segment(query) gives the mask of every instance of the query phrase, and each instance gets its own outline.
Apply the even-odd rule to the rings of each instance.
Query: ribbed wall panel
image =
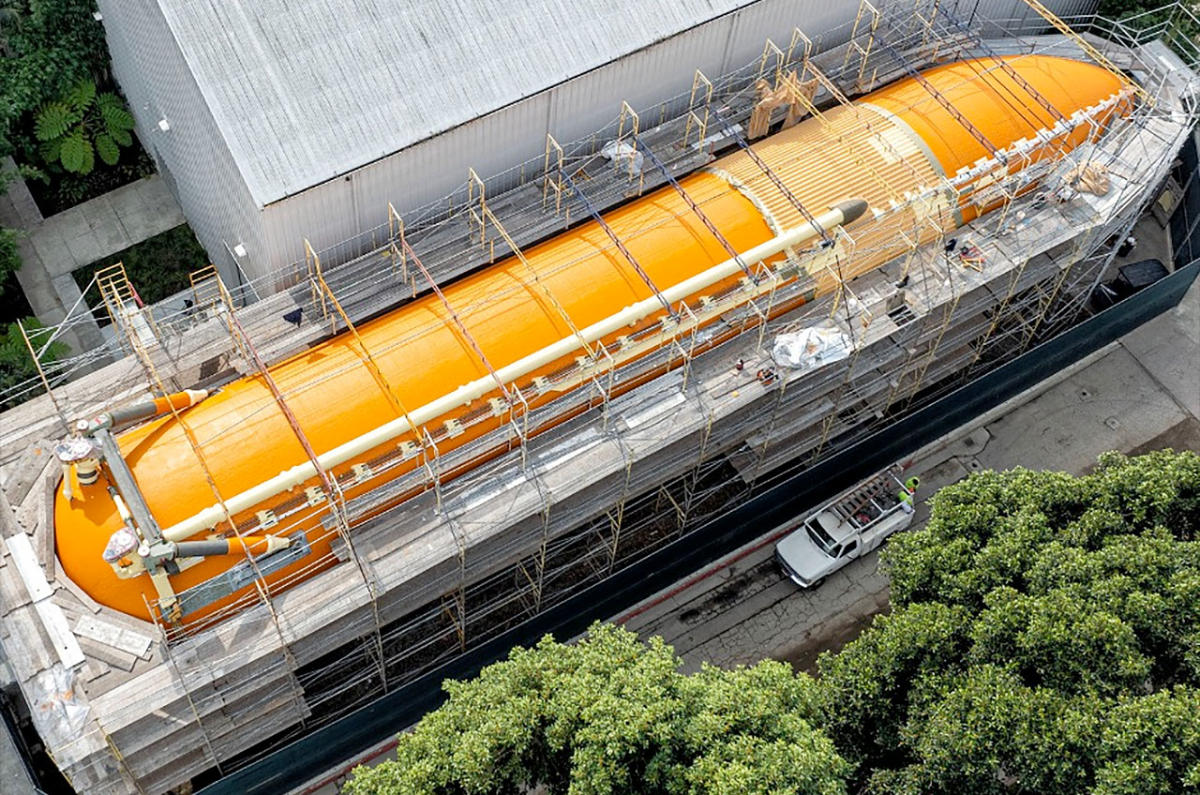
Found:
[[[846,198],[865,198],[874,210],[889,213],[874,224],[853,230],[853,255],[843,263],[840,277],[848,279],[870,270],[895,255],[896,243],[902,235],[925,241],[954,226],[953,214],[944,211],[933,225],[926,220],[928,208],[923,205],[918,213],[906,204],[909,197],[935,189],[944,181],[912,136],[889,117],[866,106],[836,107],[815,120],[804,123],[755,145],[755,152],[794,197],[803,197],[804,206],[813,216]],[[795,227],[805,221],[800,211],[747,154],[739,153],[721,160],[718,167],[755,197],[779,230]],[[837,279],[829,272],[812,273],[823,290],[833,289]],[[847,195],[848,185],[854,185],[854,196]]]
[[[209,253],[235,284],[230,248],[241,243],[249,253],[240,263],[252,278],[301,259],[305,237],[320,251],[385,223],[388,200],[403,213],[446,195],[463,183],[468,165],[487,178],[541,152],[548,131],[564,142],[587,135],[615,116],[623,98],[653,118],[658,103],[688,88],[696,67],[714,77],[756,59],[768,36],[784,47],[797,25],[827,49],[845,41],[859,4],[818,0],[759,0],[610,62],[350,172],[334,175],[263,208],[256,205],[243,170],[223,138],[228,134],[209,105],[217,102],[194,79],[189,56],[166,23],[160,0],[99,0],[117,76],[138,121],[138,132],[168,176],[186,216]],[[984,36],[1005,35],[998,27],[982,25],[982,19],[1025,20],[1028,31],[1038,24],[1021,0],[959,0],[942,4],[967,21],[977,21]],[[1067,15],[1091,12],[1095,0],[1052,0],[1046,4],[1057,13]],[[312,27],[303,36],[317,48],[333,46],[321,30]],[[454,67],[473,71],[486,68],[486,58]],[[360,52],[364,73],[376,68],[368,51]],[[437,82],[441,73],[431,63],[424,81]],[[165,133],[156,126],[167,117],[172,128]],[[882,8],[908,6],[880,1]],[[208,3],[215,13],[227,4]],[[252,3],[240,13],[255,14]],[[255,42],[241,43],[247,52]],[[255,144],[270,145],[266,136]]]

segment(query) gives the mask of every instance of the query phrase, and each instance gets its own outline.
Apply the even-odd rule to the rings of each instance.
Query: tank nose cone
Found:
[[[849,199],[836,203],[833,209],[838,210],[843,214],[843,225],[849,224],[861,217],[868,210],[868,204],[865,200],[856,198],[857,199]]]

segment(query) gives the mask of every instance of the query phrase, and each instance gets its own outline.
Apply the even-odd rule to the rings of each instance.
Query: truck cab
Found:
[[[913,516],[912,497],[920,481],[914,477],[902,482],[898,476],[899,467],[892,467],[842,493],[806,516],[797,528],[779,541],[776,547],[776,558],[786,575],[801,588],[811,588],[820,584],[827,576],[878,547],[891,534],[909,526]]]

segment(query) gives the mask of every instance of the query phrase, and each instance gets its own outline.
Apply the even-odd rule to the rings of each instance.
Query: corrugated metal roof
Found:
[[[262,206],[324,181],[748,3],[744,0],[540,0],[533,2],[501,0],[256,0],[252,4],[225,0],[157,0],[255,200]]]

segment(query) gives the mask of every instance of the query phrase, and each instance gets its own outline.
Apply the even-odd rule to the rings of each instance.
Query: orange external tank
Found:
[[[149,618],[147,604],[163,604],[164,593],[197,597],[158,616],[188,623],[240,604],[256,591],[253,582],[230,575],[251,554],[258,563],[285,552],[260,553],[272,533],[288,536],[303,551],[263,576],[275,591],[338,563],[330,548],[337,535],[328,513],[328,489],[335,488],[351,499],[422,466],[421,450],[434,446],[442,457],[494,430],[518,409],[499,387],[413,426],[405,418],[453,392],[564,341],[632,305],[654,298],[654,289],[678,285],[730,259],[727,250],[676,192],[668,187],[606,214],[604,219],[645,273],[640,275],[597,223],[586,223],[477,274],[418,300],[270,368],[282,405],[263,376],[239,378],[198,404],[115,436],[144,504],[171,541],[217,551],[209,556],[179,557],[155,576],[131,564],[146,550],[145,535],[122,502],[110,465],[96,482],[59,494],[55,509],[56,545],[64,572],[97,601],[134,617]],[[896,224],[932,231],[914,215],[924,211],[945,229],[972,215],[954,196],[948,205],[897,211],[895,197],[929,192],[990,153],[916,80],[903,80],[753,145],[759,157],[814,214],[852,198],[863,198],[874,212],[851,229],[859,249],[850,275],[876,267],[904,250]],[[1121,79],[1098,67],[1057,57],[1025,56],[1008,61],[1019,81],[990,61],[958,62],[925,71],[924,78],[998,148],[1054,127],[1057,118],[1029,96],[1029,85],[1064,117],[1087,109],[1101,125],[1122,93]],[[742,151],[680,182],[734,251],[747,253],[804,221],[791,202]],[[388,424],[403,430],[309,478],[248,504],[263,484],[361,438]],[[586,346],[578,341],[572,354],[544,362],[504,387],[520,391],[523,407],[538,407],[561,394],[541,381],[570,368]],[[662,310],[621,332],[606,333],[596,344],[615,350],[628,338],[663,324]],[[688,306],[743,288],[738,273],[687,297]],[[1096,127],[1085,124],[1044,141],[1041,149],[1074,147]],[[113,540],[126,529],[129,543],[113,552]],[[224,540],[246,535],[249,545]]]

